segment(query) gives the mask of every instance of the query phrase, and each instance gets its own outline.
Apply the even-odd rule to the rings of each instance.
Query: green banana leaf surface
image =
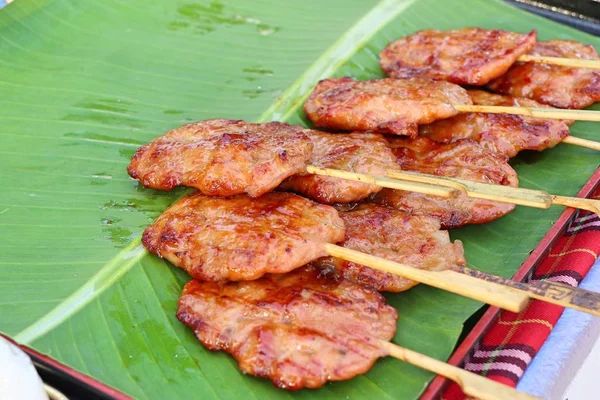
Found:
[[[140,243],[141,231],[184,191],[162,192],[145,189],[127,176],[125,168],[137,147],[168,130],[191,121],[221,117],[258,121],[279,120],[306,124],[301,107],[314,84],[323,77],[350,75],[361,79],[381,77],[377,54],[391,40],[424,28],[446,29],[473,26],[521,31],[538,30],[540,40],[555,38],[579,40],[600,47],[599,39],[529,14],[495,0],[302,0],[204,0],[16,0],[0,12],[0,331],[136,398],[266,399],[410,399],[418,397],[433,375],[393,359],[382,359],[366,375],[313,390],[288,392],[274,388],[269,382],[240,374],[232,357],[203,349],[189,329],[175,319],[176,303],[188,275],[145,251]],[[482,304],[421,285],[407,292],[387,296],[400,315],[395,342],[442,360],[450,356],[466,319]],[[517,207],[516,211],[492,223],[451,231],[452,238],[462,240],[471,267],[509,277],[514,273],[560,214],[561,208],[546,210]],[[547,152],[524,154],[512,161],[523,187],[541,189],[557,194],[574,195],[599,164],[597,152],[561,144]],[[583,138],[600,140],[594,124],[577,122],[571,132]]]

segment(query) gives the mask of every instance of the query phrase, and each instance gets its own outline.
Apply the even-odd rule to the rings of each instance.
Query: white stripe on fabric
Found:
[[[555,282],[563,283],[573,287],[577,287],[578,283],[576,279],[572,277],[564,275],[558,275],[560,276],[556,276],[545,279],[547,280]]]
[[[596,221],[593,221],[579,226],[573,227],[569,229],[569,232],[575,232],[591,227],[596,226],[600,226],[600,220]]]
[[[483,351],[485,350],[476,350],[473,355],[474,357],[481,358],[487,358],[493,355],[500,356],[509,356],[517,358],[527,363],[531,362],[532,357],[526,352],[522,350],[512,349],[503,349],[498,352],[497,350]]]
[[[502,370],[510,372],[514,374],[519,378],[523,375],[524,371],[523,369],[514,364],[503,362],[496,363],[492,363],[491,365],[488,363],[465,363],[465,369],[474,372],[480,372],[484,370],[484,369],[489,370]]]

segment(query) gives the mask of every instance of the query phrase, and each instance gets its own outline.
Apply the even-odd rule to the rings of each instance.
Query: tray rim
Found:
[[[0,332],[0,337],[17,346],[29,356],[32,362],[37,362],[42,363],[62,375],[66,375],[72,379],[77,381],[95,391],[103,395],[106,399],[121,400],[132,400],[132,398],[121,392],[99,381],[64,364],[59,362],[51,357],[26,346],[20,344],[16,342],[11,338],[1,333]]]

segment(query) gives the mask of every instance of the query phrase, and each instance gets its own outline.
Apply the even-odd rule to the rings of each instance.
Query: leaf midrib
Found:
[[[387,24],[401,13],[416,0],[382,0],[351,27],[316,60],[305,71],[265,112],[258,117],[257,122],[263,122],[273,120],[285,121],[303,104],[316,82],[330,75],[348,60],[366,43]],[[76,291],[65,299],[48,313],[15,335],[13,339],[22,344],[30,344],[59,325],[88,304],[117,281],[137,263],[150,254],[141,244],[141,234],[131,242],[111,259],[92,277]]]

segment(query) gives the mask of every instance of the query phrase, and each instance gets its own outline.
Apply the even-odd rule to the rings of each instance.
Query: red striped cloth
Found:
[[[510,386],[515,387],[533,358],[540,349],[564,310],[562,307],[540,301],[534,299],[524,311],[517,313],[502,311],[498,319],[466,358],[464,368]],[[528,277],[528,281],[543,280],[550,280],[574,286],[578,285],[594,264],[600,252],[600,219],[597,215],[584,211],[579,211],[574,217],[563,235],[555,244],[532,275]],[[459,386],[453,382],[444,393],[441,399],[448,400],[460,400],[466,398]],[[594,194],[593,198],[600,199],[600,187]]]

